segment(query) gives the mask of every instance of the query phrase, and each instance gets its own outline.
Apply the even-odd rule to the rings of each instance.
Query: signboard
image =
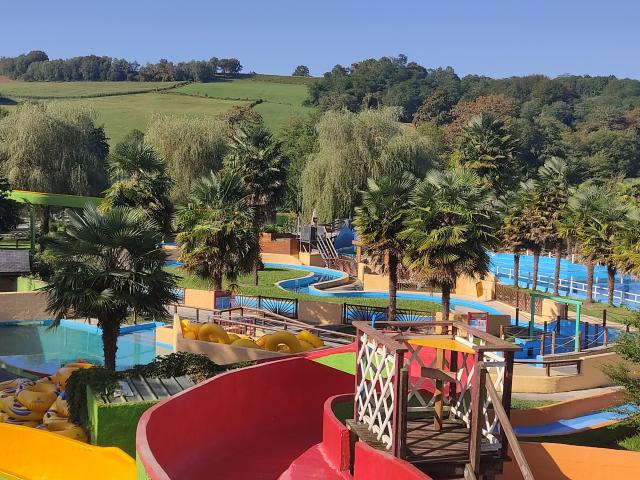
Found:
[[[486,332],[488,331],[488,326],[489,314],[486,312],[467,312],[467,323],[470,327]]]

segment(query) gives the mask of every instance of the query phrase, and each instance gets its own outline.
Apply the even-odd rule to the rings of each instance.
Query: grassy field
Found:
[[[259,285],[254,287],[252,275],[244,275],[238,278],[237,283],[239,287],[239,292],[249,295],[258,295],[288,298],[297,298],[301,300],[310,300],[331,303],[347,303],[383,307],[388,307],[388,302],[386,298],[374,298],[332,297],[319,297],[314,295],[294,293],[277,287],[273,283],[283,280],[305,276],[309,273],[299,270],[276,268],[266,268],[259,272]],[[180,277],[179,284],[182,288],[211,289],[207,282],[185,272],[180,267],[167,267],[167,270]],[[422,301],[398,299],[398,308],[406,308],[435,311],[440,309],[440,304]]]
[[[131,92],[150,91],[169,88],[177,84],[173,82],[87,82],[83,81],[71,82],[33,82],[11,81],[0,83],[0,92],[3,96],[16,99],[27,98],[81,98],[94,96],[127,94]]]
[[[313,79],[276,76],[258,76],[239,79],[225,80],[208,83],[197,83],[171,88],[177,84],[170,82],[29,82],[14,81],[0,82],[0,96],[9,99],[2,108],[9,110],[17,107],[9,103],[39,98],[44,100],[53,99],[84,103],[96,109],[99,124],[104,124],[110,145],[115,145],[126,133],[135,128],[144,131],[153,113],[217,116],[236,106],[248,105],[259,100],[263,101],[254,108],[263,116],[266,124],[275,132],[284,127],[292,116],[306,115],[312,110],[302,105],[307,93],[307,84]]]

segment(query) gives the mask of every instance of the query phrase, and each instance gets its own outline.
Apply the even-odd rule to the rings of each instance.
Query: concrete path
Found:
[[[557,402],[587,397],[595,395],[602,394],[622,389],[621,387],[613,386],[611,387],[607,387],[597,388],[567,392],[551,393],[513,393],[513,398],[524,400],[537,400]]]

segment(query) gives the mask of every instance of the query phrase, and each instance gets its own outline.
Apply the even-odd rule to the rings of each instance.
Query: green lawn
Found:
[[[85,81],[63,82],[30,82],[14,81],[12,82],[0,83],[0,92],[3,96],[11,98],[34,98],[38,97],[47,98],[77,98],[106,95],[121,94],[126,94],[131,92],[148,91],[153,91],[159,89],[165,89],[174,86],[176,82],[95,82]]]
[[[523,400],[515,398],[512,398],[511,403],[511,409],[523,410],[536,408],[548,405],[555,403],[556,402],[545,400]]]
[[[145,131],[151,115],[155,113],[217,116],[236,106],[248,105],[258,100],[263,100],[255,108],[263,117],[267,126],[276,132],[286,125],[291,117],[307,115],[311,109],[302,105],[307,93],[307,83],[311,80],[277,76],[257,76],[250,78],[224,80],[208,83],[195,83],[173,89],[173,82],[9,82],[0,84],[0,94],[17,102],[30,98],[53,98],[86,104],[96,109],[99,124],[103,124],[111,145],[115,145],[133,128]],[[3,105],[6,110],[14,109],[16,105]],[[127,93],[138,91],[147,92],[133,95]],[[156,91],[166,89],[161,93]]]
[[[294,269],[266,268],[259,273],[259,286],[253,286],[252,275],[244,275],[238,278],[237,283],[239,287],[239,292],[249,295],[258,295],[288,298],[294,298],[331,303],[347,303],[372,306],[385,307],[389,304],[386,298],[358,298],[337,296],[333,297],[322,297],[306,294],[295,293],[277,287],[274,283],[282,280],[306,276],[308,272]],[[180,277],[179,284],[182,288],[211,289],[206,281],[186,273],[179,267],[167,267],[168,270]],[[398,299],[398,308],[406,308],[435,311],[440,309],[440,304],[422,301]]]

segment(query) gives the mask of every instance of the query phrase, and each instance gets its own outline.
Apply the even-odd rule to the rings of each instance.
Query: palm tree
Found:
[[[593,286],[595,262],[593,257],[588,250],[583,250],[582,245],[586,241],[588,234],[589,226],[596,211],[602,208],[602,202],[605,201],[599,188],[593,185],[583,184],[573,192],[568,201],[566,214],[561,224],[560,228],[562,235],[566,238],[570,238],[578,245],[578,257],[585,263],[587,270],[586,303],[593,303]]]
[[[564,217],[569,196],[569,188],[566,161],[552,156],[538,171],[538,177],[532,184],[527,193],[526,205],[524,213],[528,221],[527,237],[534,255],[533,282],[533,288],[537,288],[537,276],[540,254],[543,248],[553,248],[555,256],[554,283],[554,294],[558,295],[560,269],[560,265],[564,243],[564,239],[561,233],[561,226]]]
[[[488,187],[474,172],[459,167],[448,172],[431,171],[416,188],[410,203],[410,217],[401,236],[408,242],[407,263],[409,267],[421,272],[428,280],[441,287],[443,317],[446,321],[449,316],[451,291],[460,275],[478,276],[482,277],[488,273],[490,259],[487,251],[498,244],[496,233],[497,228],[493,204],[494,199]]]
[[[354,222],[360,239],[367,248],[374,261],[385,266],[389,276],[389,294],[388,321],[394,321],[396,317],[397,290],[398,284],[398,266],[406,248],[406,240],[400,237],[408,213],[407,206],[417,182],[416,178],[409,172],[404,172],[396,176],[383,176],[377,182],[372,179],[368,179],[368,190],[363,192],[361,205],[357,207]]]
[[[102,331],[105,368],[115,370],[116,364],[117,341],[121,325],[130,311],[152,318],[157,318],[166,315],[165,304],[178,300],[174,292],[176,284],[175,277],[163,269],[167,256],[159,245],[161,239],[157,226],[141,211],[118,206],[104,213],[88,206],[82,213],[69,213],[69,225],[64,232],[56,234],[49,242],[50,251],[54,257],[54,272],[44,290],[47,296],[47,308],[54,316],[56,322],[67,316],[96,318]]]
[[[530,183],[523,183],[517,191],[512,194],[507,196],[502,203],[502,222],[499,234],[501,248],[513,254],[514,276],[514,288],[519,289],[519,276],[520,256],[523,251],[532,248],[526,233],[527,225],[527,220],[524,215],[526,206],[525,201],[529,192]]]
[[[169,196],[171,181],[167,174],[164,161],[149,147],[140,142],[132,142],[119,145],[115,153],[110,155],[108,159],[108,171],[114,183],[105,191],[105,195],[100,207],[103,212],[117,206],[125,206],[142,209],[154,220],[164,234],[168,234],[171,230],[171,219],[173,212],[173,206]]]
[[[258,239],[256,233],[253,208],[249,204],[246,190],[238,173],[232,171],[224,170],[205,177],[194,183],[188,205],[177,210],[176,229],[178,233],[176,238],[181,250],[180,258],[186,270],[210,281],[213,289],[221,291],[223,278],[234,281],[240,273],[250,272],[259,250]]]
[[[591,259],[595,262],[605,265],[607,270],[608,304],[613,306],[613,299],[615,284],[615,275],[620,264],[625,265],[625,259],[630,260],[627,256],[633,250],[619,250],[625,243],[625,239],[629,239],[629,226],[632,221],[634,211],[630,205],[621,200],[610,186],[593,186],[585,194],[592,203],[589,207],[589,211],[582,224],[578,226],[576,235],[579,239],[581,255],[585,258]]]
[[[226,159],[225,167],[238,172],[247,191],[247,202],[255,210],[254,220],[256,224],[256,236],[260,233],[266,222],[275,218],[276,205],[283,199],[286,192],[286,185],[287,171],[286,158],[281,152],[281,144],[274,139],[270,131],[263,124],[259,123],[239,128],[232,138],[230,146],[230,151]],[[260,259],[258,249],[253,268],[255,285],[258,285],[258,270]]]
[[[497,197],[508,191],[513,184],[518,172],[516,157],[517,144],[509,129],[502,120],[490,114],[482,114],[472,118],[462,131],[460,143],[458,150],[459,163],[466,168],[473,171],[483,179],[490,187]]]

